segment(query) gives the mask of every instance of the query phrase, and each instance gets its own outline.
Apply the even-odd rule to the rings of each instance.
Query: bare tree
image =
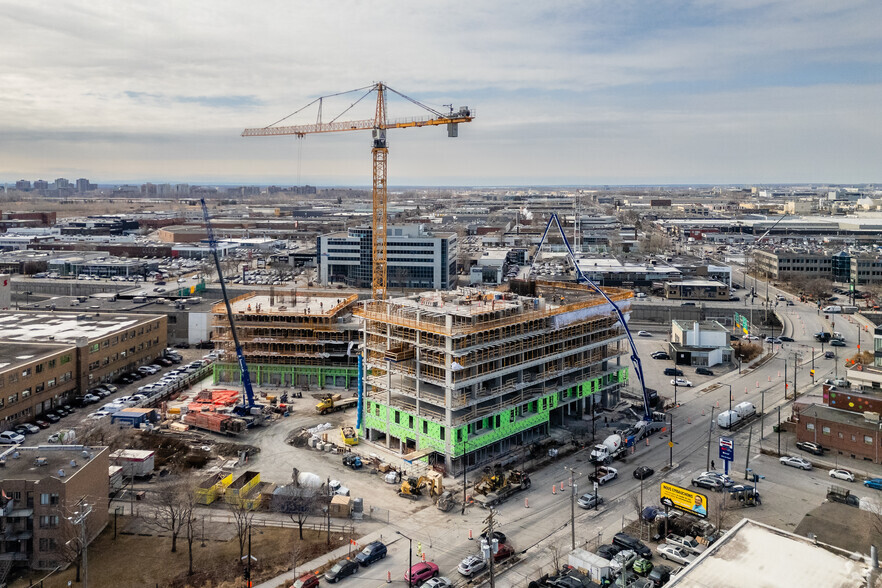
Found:
[[[553,541],[548,547],[554,572],[556,575],[560,571],[562,563],[563,550],[559,544]]]
[[[245,553],[245,547],[248,535],[248,531],[253,519],[255,512],[251,509],[246,507],[247,502],[240,499],[235,503],[227,503],[227,506],[233,517],[236,529],[240,552],[240,561]]]
[[[172,539],[171,552],[176,552],[178,537],[185,527],[192,514],[195,502],[192,496],[193,492],[188,483],[182,479],[174,479],[161,484],[152,492],[151,511],[148,515],[148,524],[159,530],[169,533]]]
[[[122,428],[111,424],[107,422],[103,422],[78,431],[78,442],[84,445],[104,446],[108,446],[112,451],[126,447],[135,434],[134,430],[130,428]]]
[[[300,540],[304,540],[303,529],[310,516],[317,514],[318,497],[312,489],[304,488],[288,487],[289,493],[281,506],[281,510],[288,514],[289,518],[298,526]]]

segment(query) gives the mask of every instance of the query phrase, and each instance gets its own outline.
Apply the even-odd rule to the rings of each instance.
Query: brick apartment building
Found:
[[[794,411],[794,418],[797,422],[797,440],[816,443],[838,454],[871,461],[875,463],[882,463],[882,436],[879,420],[868,420],[864,414],[815,404]]]
[[[8,429],[13,424],[30,421],[56,406],[70,402],[74,395],[82,393],[99,383],[112,381],[122,374],[143,365],[153,363],[154,359],[162,355],[167,344],[167,316],[114,313],[82,314],[30,311],[9,311],[0,316],[0,424],[0,430]]]
[[[93,541],[108,523],[109,467],[109,449],[104,447],[64,446],[13,447],[0,454],[0,565],[0,585],[9,570],[15,565],[45,570],[68,567],[77,552],[66,543],[80,537],[81,529],[70,522],[86,505],[92,509],[85,522],[87,543]]]

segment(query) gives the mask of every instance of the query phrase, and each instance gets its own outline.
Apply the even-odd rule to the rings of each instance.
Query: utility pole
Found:
[[[780,456],[781,448],[781,431],[780,422],[781,424],[780,415],[780,405],[777,408],[777,419],[778,423],[777,440],[777,452]]]
[[[84,502],[80,502],[80,511],[75,511],[74,516],[67,519],[74,525],[80,525],[80,532],[82,568],[82,580],[83,588],[88,588],[88,561],[87,554],[88,550],[87,521],[87,517],[92,513],[92,506]]]
[[[761,435],[760,440],[764,439],[764,402],[765,388],[763,388],[761,392],[761,430],[760,428]],[[763,443],[760,443],[761,448]]]
[[[749,430],[749,435],[746,454],[745,457],[745,477],[746,479],[750,470],[749,465],[750,454],[752,439],[752,434],[753,428],[752,424]]]
[[[786,358],[784,360],[785,365],[784,366],[784,378],[785,388],[784,395],[785,401],[788,397],[788,390],[789,386],[788,381],[788,376],[787,372],[788,368]]]
[[[709,424],[708,437],[707,462],[707,470],[710,471],[710,462],[711,440],[712,431],[714,420],[713,421],[714,407],[712,405],[711,410],[711,416]]]
[[[489,550],[489,582],[490,588],[495,588],[494,550],[493,546],[494,537],[493,533],[495,508],[490,508],[489,513],[484,523],[487,523],[486,534]]]
[[[251,530],[252,528],[250,523],[248,526],[248,554],[247,558],[245,574],[246,584],[246,588],[250,588],[252,586],[251,579],[252,541],[251,543],[252,535]]]
[[[794,401],[797,397],[797,382],[798,360],[798,354],[794,353],[794,362],[793,385],[793,389]]]
[[[564,469],[569,471],[572,486],[571,497],[571,539],[572,549],[575,549],[575,501],[577,489],[576,478],[577,473],[575,472],[573,468],[564,466]]]

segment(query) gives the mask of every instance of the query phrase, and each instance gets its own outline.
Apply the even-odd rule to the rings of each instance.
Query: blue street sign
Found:
[[[734,440],[730,437],[719,437],[719,458],[727,462],[734,461]]]

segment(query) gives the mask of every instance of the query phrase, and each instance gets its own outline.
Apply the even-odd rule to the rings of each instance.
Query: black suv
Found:
[[[330,569],[324,574],[325,579],[330,583],[334,583],[357,572],[359,569],[359,565],[355,560],[340,560]]]
[[[361,565],[366,567],[378,560],[385,558],[387,551],[387,547],[381,541],[374,541],[366,546],[362,551],[355,556],[356,561]]]
[[[696,369],[696,373],[702,375],[706,375],[713,376],[714,372],[710,369],[706,367],[699,367],[697,368]]]
[[[652,550],[650,549],[638,539],[624,533],[617,533],[613,539],[613,544],[635,551],[639,556],[648,559],[652,559]]]
[[[814,455],[824,455],[824,450],[820,445],[810,442],[797,442],[796,445],[797,448],[810,453]]]
[[[664,375],[667,376],[683,376],[684,374],[682,370],[674,368],[666,368],[664,371]]]

